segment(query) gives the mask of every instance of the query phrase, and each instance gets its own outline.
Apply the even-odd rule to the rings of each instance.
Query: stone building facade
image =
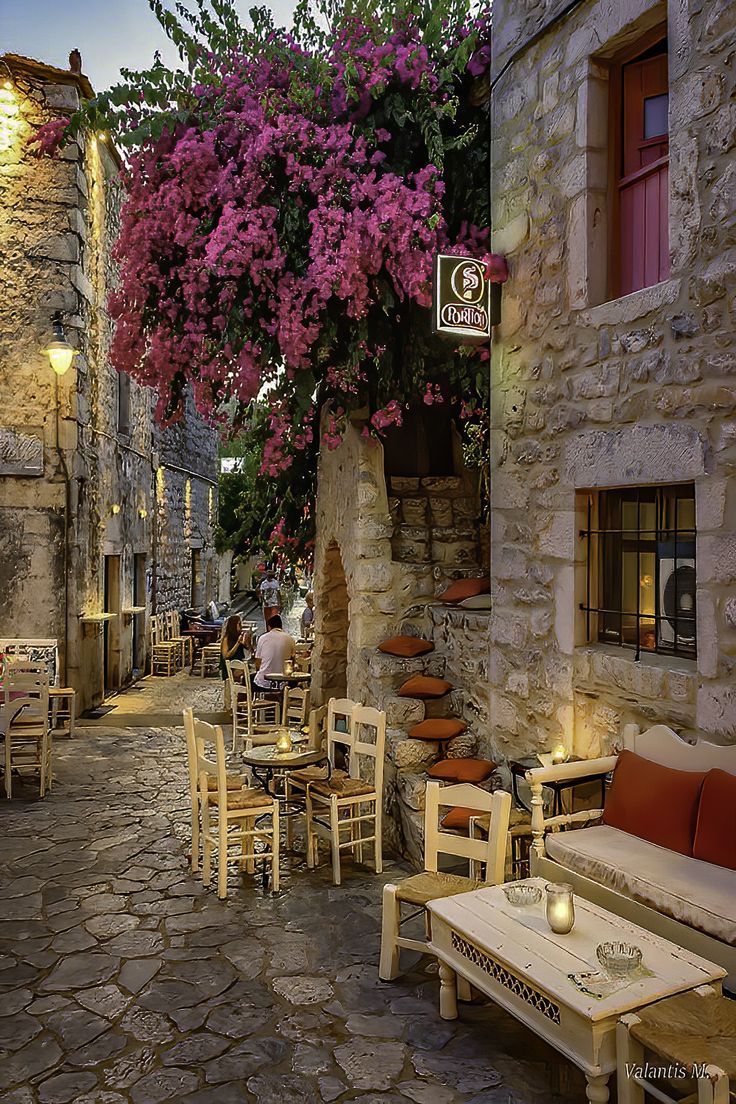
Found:
[[[736,28],[731,0],[585,0],[572,8],[562,0],[527,4],[498,0],[494,5],[492,80],[492,247],[507,256],[510,272],[492,353],[492,614],[489,670],[492,743],[498,756],[546,749],[560,742],[583,756],[610,749],[624,722],[662,720],[686,735],[699,731],[717,741],[736,742],[736,362],[733,345],[736,179],[733,57]],[[648,167],[622,182],[624,110],[627,67],[655,57],[666,74],[666,85],[644,110],[665,108],[654,135],[668,125],[669,155],[656,163],[665,182],[657,202],[664,226],[663,274],[623,296],[615,277],[616,251],[624,248],[628,214],[623,191],[652,173]],[[678,494],[695,503],[678,538],[672,519],[635,536],[629,530]],[[679,612],[695,620],[668,621],[673,596],[664,594],[674,565],[695,581]],[[616,574],[629,553],[639,556],[633,593],[618,600]],[[622,544],[606,514],[616,497],[625,499]],[[649,221],[632,236],[634,251],[648,246]],[[681,560],[667,559],[677,545]]]
[[[452,608],[438,604],[437,597],[457,578],[487,575],[487,537],[479,523],[478,473],[464,469],[456,447],[451,471],[435,475],[387,474],[383,445],[362,439],[359,424],[350,425],[339,448],[321,452],[318,480],[314,585],[316,623],[312,692],[315,704],[343,695],[387,711],[384,832],[387,845],[420,863],[423,850],[422,829],[426,767],[441,756],[438,742],[410,738],[409,728],[431,716],[452,716],[467,722],[468,732],[450,743],[448,754],[463,756],[488,749],[488,612]],[[396,694],[408,676],[419,673],[447,679],[454,688],[445,698],[426,702]],[[409,660],[379,653],[378,644],[400,633],[426,637],[435,647],[430,654]],[[410,448],[395,450],[411,460]]]
[[[61,679],[78,690],[78,710],[89,708],[145,667],[150,613],[202,603],[217,593],[213,536],[217,483],[216,435],[189,410],[183,423],[165,432],[153,426],[151,394],[111,368],[108,357],[111,329],[104,302],[116,276],[109,252],[117,231],[120,197],[117,154],[102,138],[90,135],[82,142],[68,145],[56,159],[33,157],[26,144],[41,122],[71,111],[93,92],[84,76],[7,54],[0,65],[0,250],[3,260],[3,295],[0,299],[0,637],[53,638],[59,641]],[[70,371],[57,378],[41,351],[51,338],[51,318],[60,311],[67,338],[80,351]]]

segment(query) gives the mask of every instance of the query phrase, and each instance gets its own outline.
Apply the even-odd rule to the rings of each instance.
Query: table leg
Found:
[[[440,991],[440,1017],[446,1020],[453,1020],[458,1018],[457,997],[457,977],[454,971],[442,961],[439,965]]]
[[[610,1074],[594,1076],[586,1074],[586,1092],[587,1100],[593,1104],[607,1104],[610,1095],[608,1085]]]

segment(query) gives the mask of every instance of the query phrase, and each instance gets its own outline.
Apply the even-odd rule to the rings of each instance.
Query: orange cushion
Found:
[[[416,739],[433,740],[449,740],[463,733],[467,727],[466,723],[457,719],[439,718],[431,718],[413,726],[409,731],[409,736]]]
[[[619,756],[609,793],[606,798],[603,823],[673,851],[692,856],[700,796],[706,772],[690,772],[675,769],[652,762],[628,750],[623,750]]]
[[[471,758],[458,758],[441,760],[430,767],[426,772],[430,778],[460,783],[479,783],[484,781],[495,771],[497,764],[491,761]]]
[[[411,636],[401,635],[382,642],[377,649],[386,654],[406,658],[412,658],[426,654],[434,650],[434,644],[421,638]]]
[[[449,829],[458,829],[467,831],[469,828],[469,821],[471,817],[478,817],[486,815],[484,811],[461,807],[452,807],[441,820],[441,827]]]
[[[457,580],[448,587],[439,597],[442,602],[447,603],[454,603],[462,601],[465,599],[490,592],[490,581],[486,578],[470,578]]]
[[[719,769],[711,769],[706,775],[701,792],[693,850],[694,857],[719,866],[736,870],[736,776]]]
[[[419,675],[415,675],[406,680],[397,692],[398,696],[412,697],[419,699],[430,699],[439,698],[445,695],[453,688],[451,683],[442,679]]]

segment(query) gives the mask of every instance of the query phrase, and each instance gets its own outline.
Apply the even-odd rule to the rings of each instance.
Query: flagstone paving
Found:
[[[332,887],[327,864],[309,873],[300,854],[284,863],[283,892],[273,899],[256,880],[232,872],[229,901],[222,903],[187,871],[188,802],[182,733],[167,729],[118,730],[95,728],[55,747],[55,789],[40,803],[30,784],[18,788],[19,798],[0,806],[0,1097],[5,1104],[163,1104],[233,1104],[245,1101],[280,1104],[358,1100],[371,1104],[561,1104],[585,1101],[583,1077],[515,1021],[491,1005],[463,1006],[458,1022],[439,1019],[436,970],[426,958],[394,984],[380,983],[377,972],[382,884],[404,870],[391,864],[382,877],[346,862],[344,885]]]

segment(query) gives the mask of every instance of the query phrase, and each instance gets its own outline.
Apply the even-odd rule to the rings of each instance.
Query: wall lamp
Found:
[[[62,376],[69,370],[78,351],[67,341],[62,323],[62,317],[60,312],[56,312],[52,318],[53,330],[53,339],[42,352],[48,356],[51,367],[58,376]]]

